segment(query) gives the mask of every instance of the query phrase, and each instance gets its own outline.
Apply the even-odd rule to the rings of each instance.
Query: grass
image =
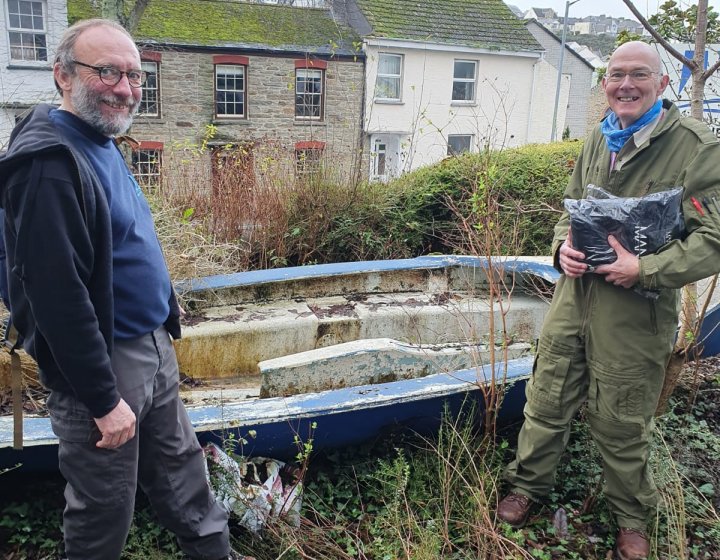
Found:
[[[424,438],[410,434],[395,434],[359,448],[311,454],[304,478],[305,489],[300,527],[276,519],[267,526],[261,540],[234,524],[232,532],[236,548],[261,560],[280,559],[345,560],[507,558],[603,560],[614,544],[614,528],[601,492],[601,474],[598,456],[581,416],[574,425],[568,449],[559,468],[557,489],[522,531],[495,524],[494,509],[502,490],[501,471],[514,452],[518,425],[502,427],[494,439],[487,439],[478,428],[473,411],[469,407],[463,416],[446,420],[436,437]],[[704,360],[700,376],[689,371],[667,414],[658,419],[651,463],[660,494],[660,506],[651,526],[653,558],[705,560],[720,557],[720,381],[720,359]],[[1,476],[0,557],[10,560],[55,558],[59,549],[62,483],[57,476],[42,478],[12,471]],[[172,536],[157,525],[145,501],[141,499],[123,559],[166,560],[182,558]]]
[[[574,426],[569,446],[559,467],[557,488],[522,531],[494,523],[494,510],[503,490],[502,470],[513,455],[518,424],[497,431],[482,429],[470,404],[462,416],[447,419],[432,439],[399,433],[359,448],[314,454],[308,441],[302,449],[303,508],[299,526],[278,518],[266,526],[262,538],[254,537],[234,521],[231,529],[236,549],[260,559],[366,560],[499,558],[603,560],[614,545],[614,527],[602,495],[600,461],[581,414]],[[214,162],[206,152],[188,150],[188,158],[176,158],[173,190],[161,186],[149,196],[172,277],[181,278],[290,264],[409,256],[443,230],[416,225],[416,220],[436,192],[412,191],[390,198],[384,186],[326,184],[322,178],[288,182],[293,166],[278,167],[269,146],[264,153],[274,164],[256,178],[247,176],[248,155],[242,150]],[[687,374],[669,412],[658,420],[651,464],[659,485],[661,503],[651,527],[654,558],[701,560],[720,557],[720,379],[720,361],[709,361]],[[9,560],[55,559],[61,552],[62,481],[56,476],[44,478],[15,471],[0,474],[0,557]],[[495,194],[502,172],[492,161],[479,160],[466,170],[469,191],[461,193],[462,205],[440,196],[460,225],[460,246],[476,254],[498,255],[497,247],[516,247],[518,227],[500,228]],[[173,537],[158,526],[145,501],[141,499],[122,559],[172,560],[182,557]],[[217,166],[213,185],[206,185],[203,163]],[[504,286],[498,286],[497,298],[502,299]],[[465,204],[472,208],[464,221]]]

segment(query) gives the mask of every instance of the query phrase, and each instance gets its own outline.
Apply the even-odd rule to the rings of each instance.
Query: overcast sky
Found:
[[[579,17],[604,14],[616,17],[625,17],[629,19],[634,19],[632,14],[622,0],[581,0],[570,6],[569,17]],[[506,0],[507,4],[515,5],[523,11],[533,7],[554,9],[560,17],[564,16],[566,0]],[[657,7],[664,1],[652,0],[634,0],[634,4],[643,15],[651,15],[657,12]],[[716,12],[720,11],[720,0],[709,0],[709,6]],[[679,5],[684,6],[698,3],[680,0]]]

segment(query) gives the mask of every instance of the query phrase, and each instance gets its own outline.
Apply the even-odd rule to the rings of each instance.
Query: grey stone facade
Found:
[[[364,58],[329,59],[324,74],[324,115],[321,121],[304,121],[295,118],[295,81],[296,61],[305,61],[304,55],[288,53],[284,55],[241,53],[248,58],[246,81],[246,118],[215,117],[214,92],[214,56],[239,52],[208,52],[155,47],[142,50],[159,56],[159,83],[160,115],[156,117],[137,116],[130,133],[138,141],[162,142],[165,157],[184,146],[199,146],[207,139],[211,145],[222,145],[234,143],[254,145],[256,165],[261,156],[262,146],[272,146],[273,154],[284,153],[291,159],[295,158],[296,144],[304,142],[324,142],[323,156],[327,166],[332,166],[334,172],[345,178],[359,172],[358,165],[361,161],[362,113],[364,89]],[[209,125],[214,127],[215,132],[212,138],[206,137]]]

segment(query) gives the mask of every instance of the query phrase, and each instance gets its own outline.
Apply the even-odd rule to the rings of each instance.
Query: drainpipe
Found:
[[[533,121],[534,98],[535,92],[535,86],[537,73],[538,69],[538,65],[544,60],[544,55],[541,54],[537,61],[533,65],[532,80],[531,84],[529,104],[528,115],[528,119],[526,129],[526,143],[530,143],[530,138],[531,128]]]
[[[581,0],[576,0],[572,1],[568,0],[566,3],[564,20],[560,51],[560,56],[558,66],[558,76],[556,86],[554,109],[551,134],[551,141],[555,141],[557,134],[557,119],[559,100],[561,85],[565,50],[566,46],[566,39],[568,23],[569,7]]]

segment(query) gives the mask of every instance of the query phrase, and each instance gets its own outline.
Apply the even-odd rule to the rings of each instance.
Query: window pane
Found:
[[[160,179],[162,150],[137,150],[132,153],[132,164],[135,177],[139,184],[145,186],[158,186]]]
[[[215,100],[216,98],[216,115],[221,116],[245,117],[245,66],[239,65],[216,65],[215,69],[216,73]]]
[[[385,152],[381,152],[383,153],[378,153],[377,158],[377,170],[376,174],[383,177],[386,173],[386,156]]]
[[[318,120],[322,119],[323,79],[323,70],[301,69],[296,69],[295,97],[295,114],[297,118],[309,118]]]
[[[389,99],[400,99],[400,78],[378,77],[376,87],[376,95],[378,98]]]
[[[244,75],[244,66],[236,65],[223,65],[221,64],[216,67],[218,72],[228,76],[239,75],[241,76]]]
[[[474,101],[474,83],[462,82],[456,82],[453,84],[452,99],[454,101]]]
[[[390,99],[399,100],[401,96],[401,85],[402,57],[398,55],[385,54],[380,53],[379,59],[378,72],[375,87],[375,94],[378,99]]]
[[[47,60],[46,37],[44,33],[34,33],[34,31],[42,31],[44,27],[43,8],[42,2],[36,2],[11,0],[7,2],[8,8],[8,21],[11,29],[8,33],[11,59],[15,60],[38,61]]]
[[[36,60],[47,60],[46,37],[44,34],[35,34],[34,36],[35,44]]]
[[[158,79],[158,63],[144,60],[141,64],[141,69],[146,72],[146,81],[142,89],[142,96],[138,114],[150,116],[159,116],[159,102]]]
[[[447,155],[456,155],[461,153],[470,151],[472,139],[472,135],[448,135],[448,146]]]
[[[454,72],[454,78],[458,79],[468,79],[475,80],[475,63],[466,61],[455,61]]]
[[[394,55],[380,54],[378,72],[381,74],[387,74],[400,75],[401,65],[401,57]]]
[[[452,93],[452,101],[474,101],[475,97],[475,79],[476,63],[472,61],[460,61],[456,60],[454,63],[454,73]]]
[[[373,157],[374,176],[378,178],[385,178],[387,167],[387,144],[383,141],[378,139],[374,142]]]
[[[45,34],[40,34],[9,32],[9,37],[11,58],[15,60],[28,60],[32,61],[41,60],[47,60],[47,51],[45,43]]]
[[[320,175],[322,168],[322,163],[323,149],[319,148],[312,148],[308,149],[300,149],[295,151],[296,159],[296,170],[298,178],[308,178]]]

